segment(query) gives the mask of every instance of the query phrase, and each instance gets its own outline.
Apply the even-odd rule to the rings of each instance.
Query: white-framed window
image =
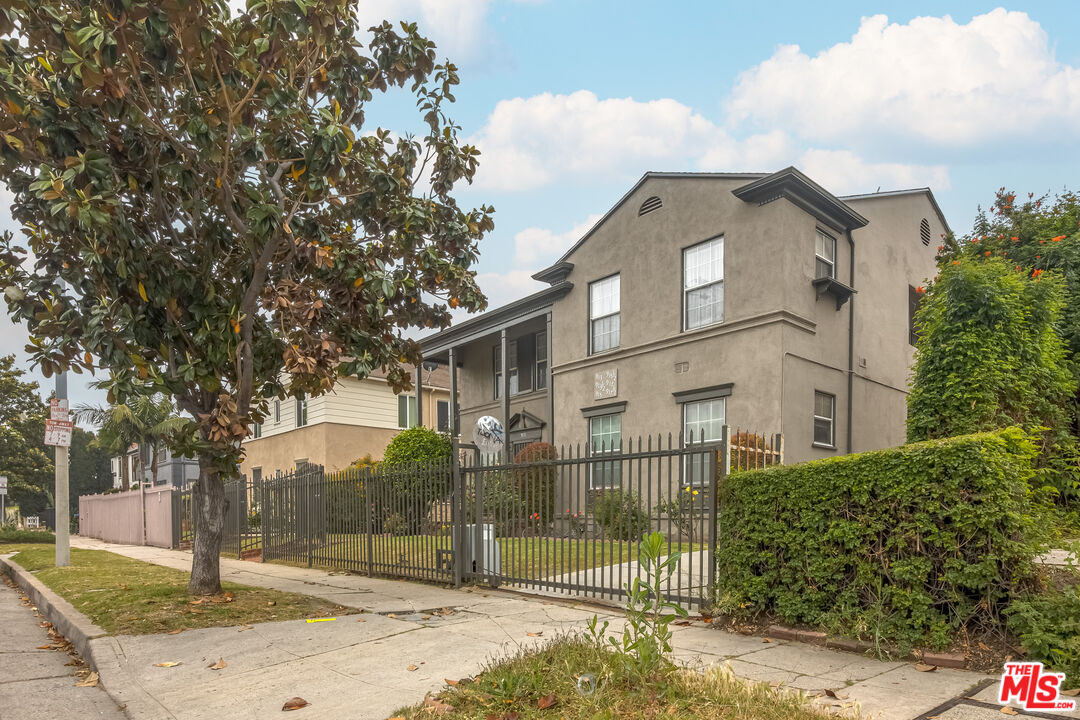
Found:
[[[418,414],[416,396],[403,394],[397,395],[398,409],[398,427],[404,429],[418,425]]]
[[[620,343],[620,275],[616,274],[589,284],[590,353],[598,353],[618,348]]]
[[[720,441],[726,420],[726,398],[721,397],[683,403],[682,409],[683,419],[683,445],[697,444]],[[707,458],[701,454],[687,455],[684,470],[684,485],[703,485],[707,483]]]
[[[253,423],[251,427],[251,433],[253,439],[258,439],[262,437],[262,423]]]
[[[546,331],[542,331],[535,334],[535,351],[536,359],[535,368],[536,370],[534,387],[538,390],[545,389],[547,385],[548,353],[547,344],[547,335]]]
[[[502,388],[503,384],[502,379],[501,345],[496,344],[493,349],[493,357],[494,399],[499,399],[502,394]]]
[[[721,236],[690,247],[683,250],[683,299],[684,327],[688,330],[703,327],[722,322],[724,303],[724,238]]]
[[[835,447],[835,396],[821,391],[815,391],[814,402],[813,433],[813,444],[818,446]]]
[[[281,422],[281,405],[280,400],[275,400],[274,409],[274,420],[275,424]]]
[[[507,342],[508,356],[508,365],[507,370],[509,378],[509,392],[511,396],[518,394],[519,390],[518,355],[518,344],[516,340],[511,340]]]
[[[600,415],[589,418],[590,443],[590,452],[591,456],[616,455],[621,451],[621,413]],[[590,463],[589,483],[591,489],[601,489],[621,486],[621,463],[616,460],[607,462]]]
[[[836,275],[836,239],[819,229],[816,234],[815,249],[815,277],[835,279]]]
[[[448,432],[450,428],[449,407],[449,401],[445,400],[437,400],[436,415],[437,413],[437,430],[440,432]]]
[[[296,427],[305,427],[308,423],[308,400],[305,393],[299,393],[295,399],[295,413]]]

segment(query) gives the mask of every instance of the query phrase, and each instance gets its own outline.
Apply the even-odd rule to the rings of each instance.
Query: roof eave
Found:
[[[834,195],[830,193],[795,168],[789,167],[732,190],[733,194],[742,201],[763,203],[784,197],[823,222],[840,231],[857,229],[865,226],[870,222]]]

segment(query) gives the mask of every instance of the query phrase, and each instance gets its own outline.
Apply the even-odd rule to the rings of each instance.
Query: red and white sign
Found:
[[[1010,662],[1005,664],[1005,670],[1002,675],[998,701],[1003,704],[1009,703],[1015,699],[1023,710],[1050,712],[1068,712],[1076,709],[1077,701],[1060,695],[1061,686],[1065,678],[1064,673],[1046,672],[1041,662]]]
[[[57,420],[47,419],[45,427],[45,435],[44,444],[54,446],[70,447],[72,438],[73,428],[73,422],[65,420]]]
[[[67,399],[50,398],[50,419],[54,421],[70,421],[69,410],[69,404]]]

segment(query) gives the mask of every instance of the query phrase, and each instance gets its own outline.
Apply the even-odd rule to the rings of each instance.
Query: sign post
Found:
[[[73,423],[70,419],[68,408],[66,373],[61,372],[56,375],[56,397],[50,400],[50,416],[46,423],[45,444],[55,446],[55,567],[65,567],[70,565],[70,541],[69,484],[68,449],[71,444]]]
[[[3,526],[6,522],[6,501],[8,482],[7,476],[0,476],[0,526]]]

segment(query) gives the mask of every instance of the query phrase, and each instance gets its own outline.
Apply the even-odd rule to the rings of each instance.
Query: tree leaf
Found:
[[[180,661],[175,662],[171,661],[166,662],[156,663],[153,665],[156,667],[169,668],[178,666],[182,664]]]
[[[285,702],[282,708],[283,711],[292,711],[301,709],[309,705],[308,701],[300,697],[294,697]]]
[[[937,666],[932,665],[923,663],[916,663],[914,667],[919,672],[932,672],[937,670]]]
[[[410,664],[406,669],[408,671],[412,672],[418,670],[418,666],[414,664]]]
[[[91,672],[85,679],[75,684],[78,687],[96,687],[99,683],[99,677],[97,672]]]
[[[219,670],[224,669],[227,665],[223,658],[219,658],[218,662],[214,664],[209,666],[209,669],[214,670]]]
[[[548,695],[541,697],[537,702],[538,709],[543,710],[551,708],[557,704],[557,700],[554,694],[548,694]]]

